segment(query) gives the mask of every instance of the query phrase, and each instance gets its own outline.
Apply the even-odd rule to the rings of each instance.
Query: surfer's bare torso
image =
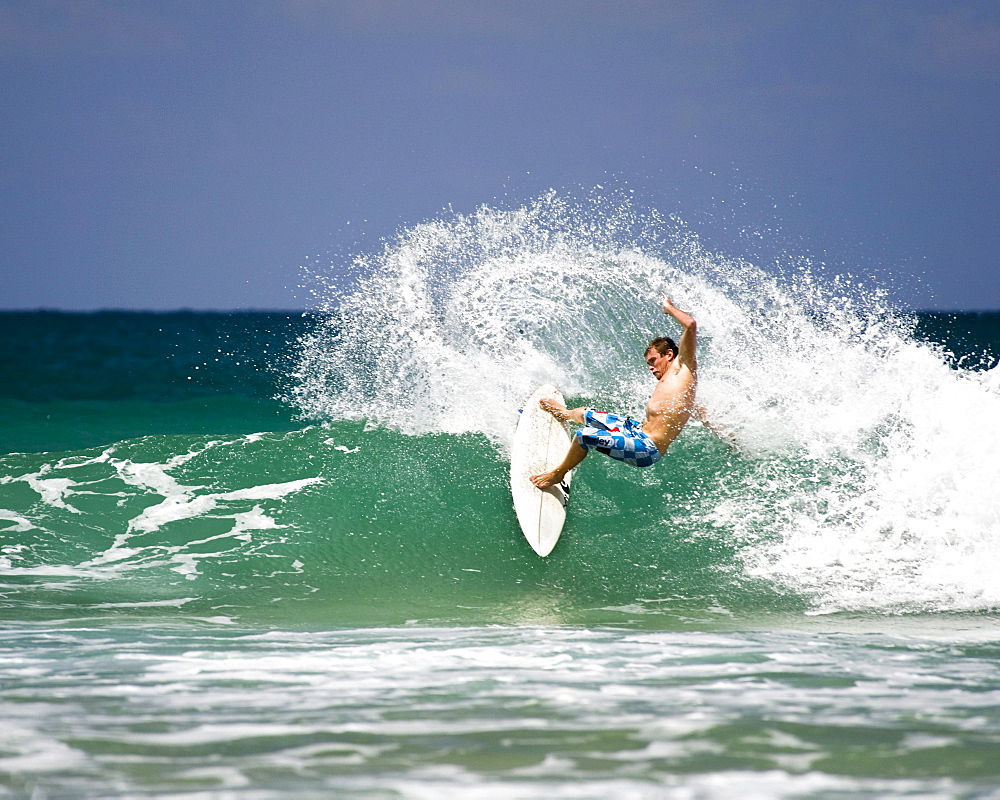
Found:
[[[676,354],[669,351],[663,355],[652,345],[645,353],[647,366],[658,382],[646,406],[646,419],[641,427],[654,441],[662,454],[685,427],[695,409],[697,377],[696,350],[696,322],[691,316],[673,306],[669,299],[663,297],[663,310],[678,320],[684,328]]]

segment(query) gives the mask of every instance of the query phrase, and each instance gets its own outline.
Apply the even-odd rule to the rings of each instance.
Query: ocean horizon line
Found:
[[[269,308],[263,307],[241,308],[219,308],[215,307],[199,308],[188,307],[154,308],[105,307],[88,309],[80,309],[39,306],[40,307],[0,308],[0,314],[41,314],[64,315],[138,314],[159,315],[204,314],[226,315],[237,314],[275,314],[298,315],[322,315],[327,312],[315,309],[297,308]]]
[[[0,308],[0,314],[38,314],[71,315],[130,314],[168,315],[191,314],[233,315],[246,314],[279,314],[309,316],[322,316],[330,312],[321,309],[299,308],[273,308],[261,307],[239,308],[221,308],[215,307],[197,308],[184,306],[167,308],[123,307],[108,307],[81,309],[38,306],[35,307]],[[975,315],[1000,314],[1000,308],[929,308],[896,309],[901,313],[928,314],[962,314]]]

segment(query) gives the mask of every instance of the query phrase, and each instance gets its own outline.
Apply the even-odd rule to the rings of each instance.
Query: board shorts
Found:
[[[663,456],[650,436],[641,430],[640,424],[631,418],[623,418],[613,413],[601,412],[588,408],[584,412],[584,427],[577,431],[574,438],[586,450],[593,449],[610,457],[636,467],[646,467],[654,464]]]

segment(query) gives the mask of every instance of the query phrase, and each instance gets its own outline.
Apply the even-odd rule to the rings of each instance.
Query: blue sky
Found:
[[[312,256],[336,263],[450,207],[462,213],[485,204],[526,202],[547,189],[628,185],[663,213],[678,213],[717,250],[765,260],[780,251],[815,258],[834,267],[889,283],[897,302],[917,309],[1000,309],[1000,136],[1000,2],[736,0],[549,0],[0,0],[0,194],[0,308],[135,309],[300,308],[310,302],[299,269]],[[767,232],[764,240],[747,241],[732,232],[750,226]]]

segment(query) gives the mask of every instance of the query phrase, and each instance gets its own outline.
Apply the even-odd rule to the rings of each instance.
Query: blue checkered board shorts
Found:
[[[630,418],[623,418],[612,413],[595,411],[589,408],[584,411],[584,426],[575,433],[576,441],[586,450],[594,449],[612,458],[637,467],[646,467],[655,464],[662,455],[649,435],[642,431],[638,422]]]

